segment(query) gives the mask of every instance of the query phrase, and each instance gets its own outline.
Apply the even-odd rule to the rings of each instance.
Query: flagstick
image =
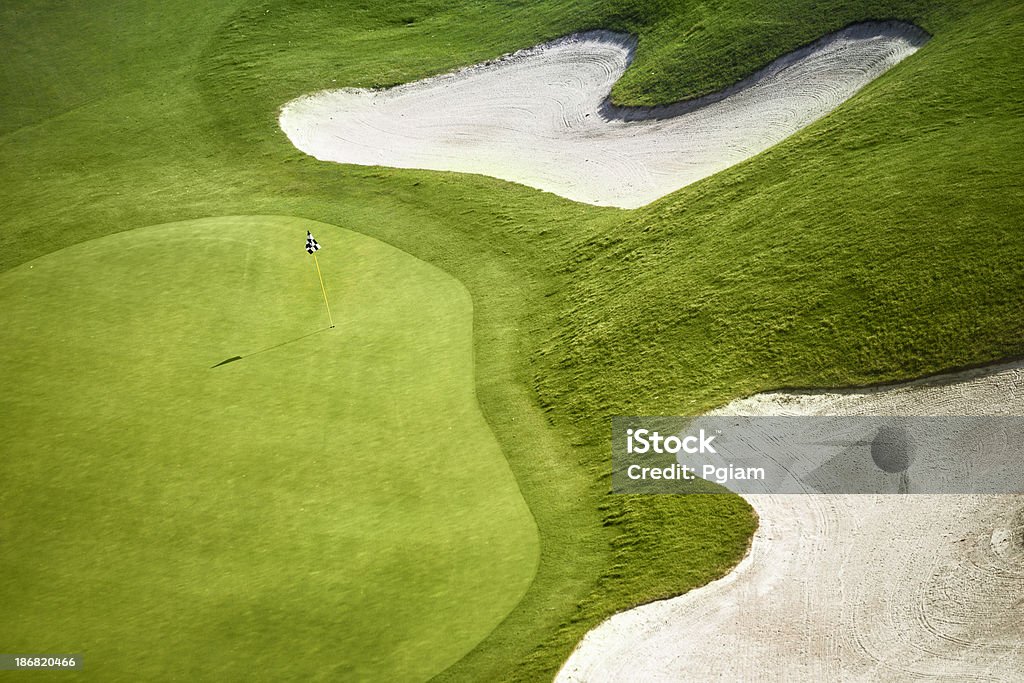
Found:
[[[314,261],[320,282],[323,296],[328,314],[331,328],[335,327],[331,313],[329,304],[321,273],[315,252],[313,253]]]

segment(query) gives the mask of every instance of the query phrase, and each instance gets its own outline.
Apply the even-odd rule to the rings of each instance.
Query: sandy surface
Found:
[[[560,681],[756,680],[761,681],[882,680],[1024,681],[1024,496],[934,495],[781,495],[747,496],[761,518],[748,557],[727,577],[679,597],[639,607],[612,617],[586,636],[556,677]],[[1019,363],[868,392],[791,394],[771,393],[736,401],[717,412],[724,414],[937,415],[1024,415],[1024,365]]]
[[[581,202],[630,208],[641,206],[759,153],[825,115],[923,44],[927,35],[910,24],[880,21],[847,28],[782,58],[740,84],[699,101],[656,109],[612,107],[607,100],[610,90],[632,60],[634,41],[627,35],[598,31],[573,35],[481,65],[386,90],[347,89],[320,92],[286,103],[280,114],[280,126],[297,148],[319,159],[347,163],[479,173],[525,184]]]

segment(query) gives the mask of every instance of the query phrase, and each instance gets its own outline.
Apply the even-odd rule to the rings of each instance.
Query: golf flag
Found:
[[[324,285],[322,276],[316,256],[316,252],[321,248],[319,244],[308,230],[305,247],[308,254],[313,255],[317,273],[329,319],[331,328],[335,326],[333,321],[327,296],[326,289]]]
[[[305,245],[306,250],[309,254],[313,254],[321,248],[318,242],[317,242],[309,231],[307,231],[306,246]]]

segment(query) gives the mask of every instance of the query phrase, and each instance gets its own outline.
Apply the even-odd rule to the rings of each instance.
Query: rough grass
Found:
[[[518,607],[481,645],[446,673],[449,679],[536,680],[550,676],[586,629],[616,610],[701,585],[740,558],[754,524],[749,509],[737,497],[608,497],[608,417],[613,414],[686,414],[762,389],[887,381],[1021,354],[1022,263],[1022,9],[1002,2],[792,2],[640,3],[622,2],[264,3],[238,9],[226,2],[198,14],[168,4],[160,18],[128,3],[110,6],[124,18],[118,29],[84,22],[74,10],[24,5],[5,8],[4,39],[18,55],[3,66],[0,184],[0,268],[110,231],[179,219],[231,213],[289,214],[315,218],[374,236],[447,270],[469,287],[474,303],[478,396],[539,524],[542,552],[537,578]],[[853,21],[890,18],[914,21],[934,35],[928,45],[825,119],[757,158],[633,212],[593,208],[489,178],[320,164],[293,150],[275,126],[276,108],[298,94],[326,87],[386,85],[450,69],[580,29],[608,28],[639,33],[638,59],[613,92],[620,104],[655,104],[711,92],[811,39]],[[177,47],[119,57],[120,34],[156,21]],[[66,54],[44,46],[69,34],[90,57],[90,73],[62,76]],[[41,85],[39,74],[54,74],[75,87]]]

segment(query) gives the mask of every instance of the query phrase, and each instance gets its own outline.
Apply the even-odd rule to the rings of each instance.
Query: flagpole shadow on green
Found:
[[[309,255],[313,256],[315,266],[330,324],[328,328],[323,328],[288,341],[283,342],[251,353],[243,356],[234,356],[226,359],[212,366],[211,369],[221,366],[275,349],[288,344],[296,342],[325,330],[334,328],[335,326],[329,304],[326,291],[316,255],[316,252],[320,250],[321,246],[308,230],[305,242],[305,249]]]
[[[240,360],[264,353],[302,340],[324,331],[331,329],[335,326],[331,325],[300,336],[293,339],[278,343],[250,353],[243,355],[230,357],[212,366],[211,369],[218,367]]]

